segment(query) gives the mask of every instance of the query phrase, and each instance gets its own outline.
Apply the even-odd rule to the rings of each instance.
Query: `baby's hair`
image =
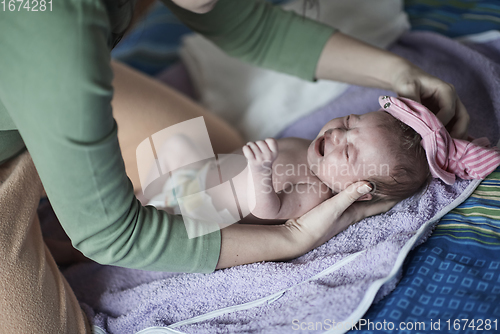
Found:
[[[382,123],[382,126],[388,129],[393,136],[390,149],[396,158],[396,165],[390,171],[388,176],[376,176],[370,180],[374,187],[372,194],[372,201],[389,200],[393,200],[400,201],[417,193],[427,186],[430,180],[430,172],[425,151],[420,143],[422,139],[420,135],[409,126],[385,112],[389,121]]]

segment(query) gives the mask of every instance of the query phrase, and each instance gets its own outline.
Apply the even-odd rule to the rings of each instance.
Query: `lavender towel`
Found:
[[[475,188],[479,181],[459,181],[450,187],[437,180],[432,182],[424,194],[402,202],[385,214],[366,219],[350,227],[325,244],[297,259],[287,262],[263,262],[216,271],[211,274],[178,274],[147,272],[100,265],[92,263],[74,265],[63,271],[94,326],[96,333],[250,333],[320,333],[332,328],[332,321],[348,323],[328,332],[346,332],[349,322],[356,322],[374,301],[389,293],[396,285],[403,260],[412,247],[425,240],[440,217],[464,200]],[[476,136],[488,136],[495,144],[499,136],[500,102],[500,38],[486,43],[464,45],[436,34],[412,32],[408,34],[392,47],[393,51],[409,59],[426,70],[454,84],[471,115],[471,135]],[[362,113],[378,109],[377,97],[388,92],[357,87],[353,87],[336,100],[312,114],[298,121],[283,132],[281,136],[297,136],[312,138],[329,119],[351,113]]]

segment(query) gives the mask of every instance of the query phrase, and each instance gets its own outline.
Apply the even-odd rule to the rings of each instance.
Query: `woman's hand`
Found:
[[[465,107],[457,96],[454,86],[443,81],[427,73],[410,63],[407,64],[402,66],[402,70],[393,78],[392,90],[402,97],[406,97],[421,103],[434,112],[438,118],[446,127],[452,137],[460,139],[467,139],[467,130],[470,118]]]
[[[425,72],[403,58],[391,52],[374,47],[355,39],[340,32],[333,34],[323,49],[316,68],[316,78],[339,81],[357,85],[393,90],[400,96],[410,98],[423,104],[436,114],[441,121],[446,126],[453,138],[466,138],[469,119],[466,109],[458,97],[453,86]]]
[[[297,245],[302,246],[301,251],[304,253],[323,244],[352,224],[357,222],[367,217],[387,211],[394,206],[397,202],[377,202],[372,204],[365,202],[355,202],[362,196],[371,191],[370,186],[365,182],[358,182],[351,185],[344,190],[328,200],[322,203],[301,217],[297,219],[288,220],[285,224],[289,229],[291,233],[295,236]]]
[[[353,203],[371,190],[366,182],[356,182],[335,196],[319,205],[298,219],[292,219],[281,225],[262,225],[234,224],[221,230],[221,251],[217,269],[262,261],[278,261],[289,260],[300,256],[324,243],[350,225],[366,217],[387,211],[396,203],[379,202],[373,204]]]

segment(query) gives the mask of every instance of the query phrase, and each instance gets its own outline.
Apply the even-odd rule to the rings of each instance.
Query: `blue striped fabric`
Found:
[[[460,1],[456,0],[405,0],[405,10],[408,14],[412,26],[412,30],[420,30],[433,31],[451,37],[457,37],[469,34],[479,33],[490,30],[500,30],[500,0],[464,0]]]
[[[365,326],[352,331],[365,334],[384,333],[500,333],[500,168],[496,169],[475,191],[466,201],[443,217],[430,238],[424,243],[413,250],[406,259],[403,269],[403,278],[394,291],[380,302],[373,305],[363,317]],[[378,331],[376,326],[381,326],[386,321],[386,330]],[[402,322],[405,328],[411,326],[412,330],[398,328]],[[394,330],[389,330],[389,321],[394,325]],[[435,328],[431,330],[431,322]]]

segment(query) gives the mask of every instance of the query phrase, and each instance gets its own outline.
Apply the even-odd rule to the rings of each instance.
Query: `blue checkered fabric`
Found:
[[[394,291],[380,302],[373,305],[363,317],[365,326],[361,329],[349,331],[363,334],[384,333],[414,334],[421,333],[500,333],[500,168],[497,168],[475,191],[466,201],[443,217],[430,238],[411,252],[404,263],[402,279]],[[379,331],[375,328],[376,323],[385,322],[393,322],[395,329]],[[413,330],[398,329],[400,323],[413,324]],[[440,330],[431,330],[431,321],[436,328],[439,320]],[[422,323],[426,326],[418,329],[415,323]],[[368,320],[372,322],[372,327],[368,328]]]

